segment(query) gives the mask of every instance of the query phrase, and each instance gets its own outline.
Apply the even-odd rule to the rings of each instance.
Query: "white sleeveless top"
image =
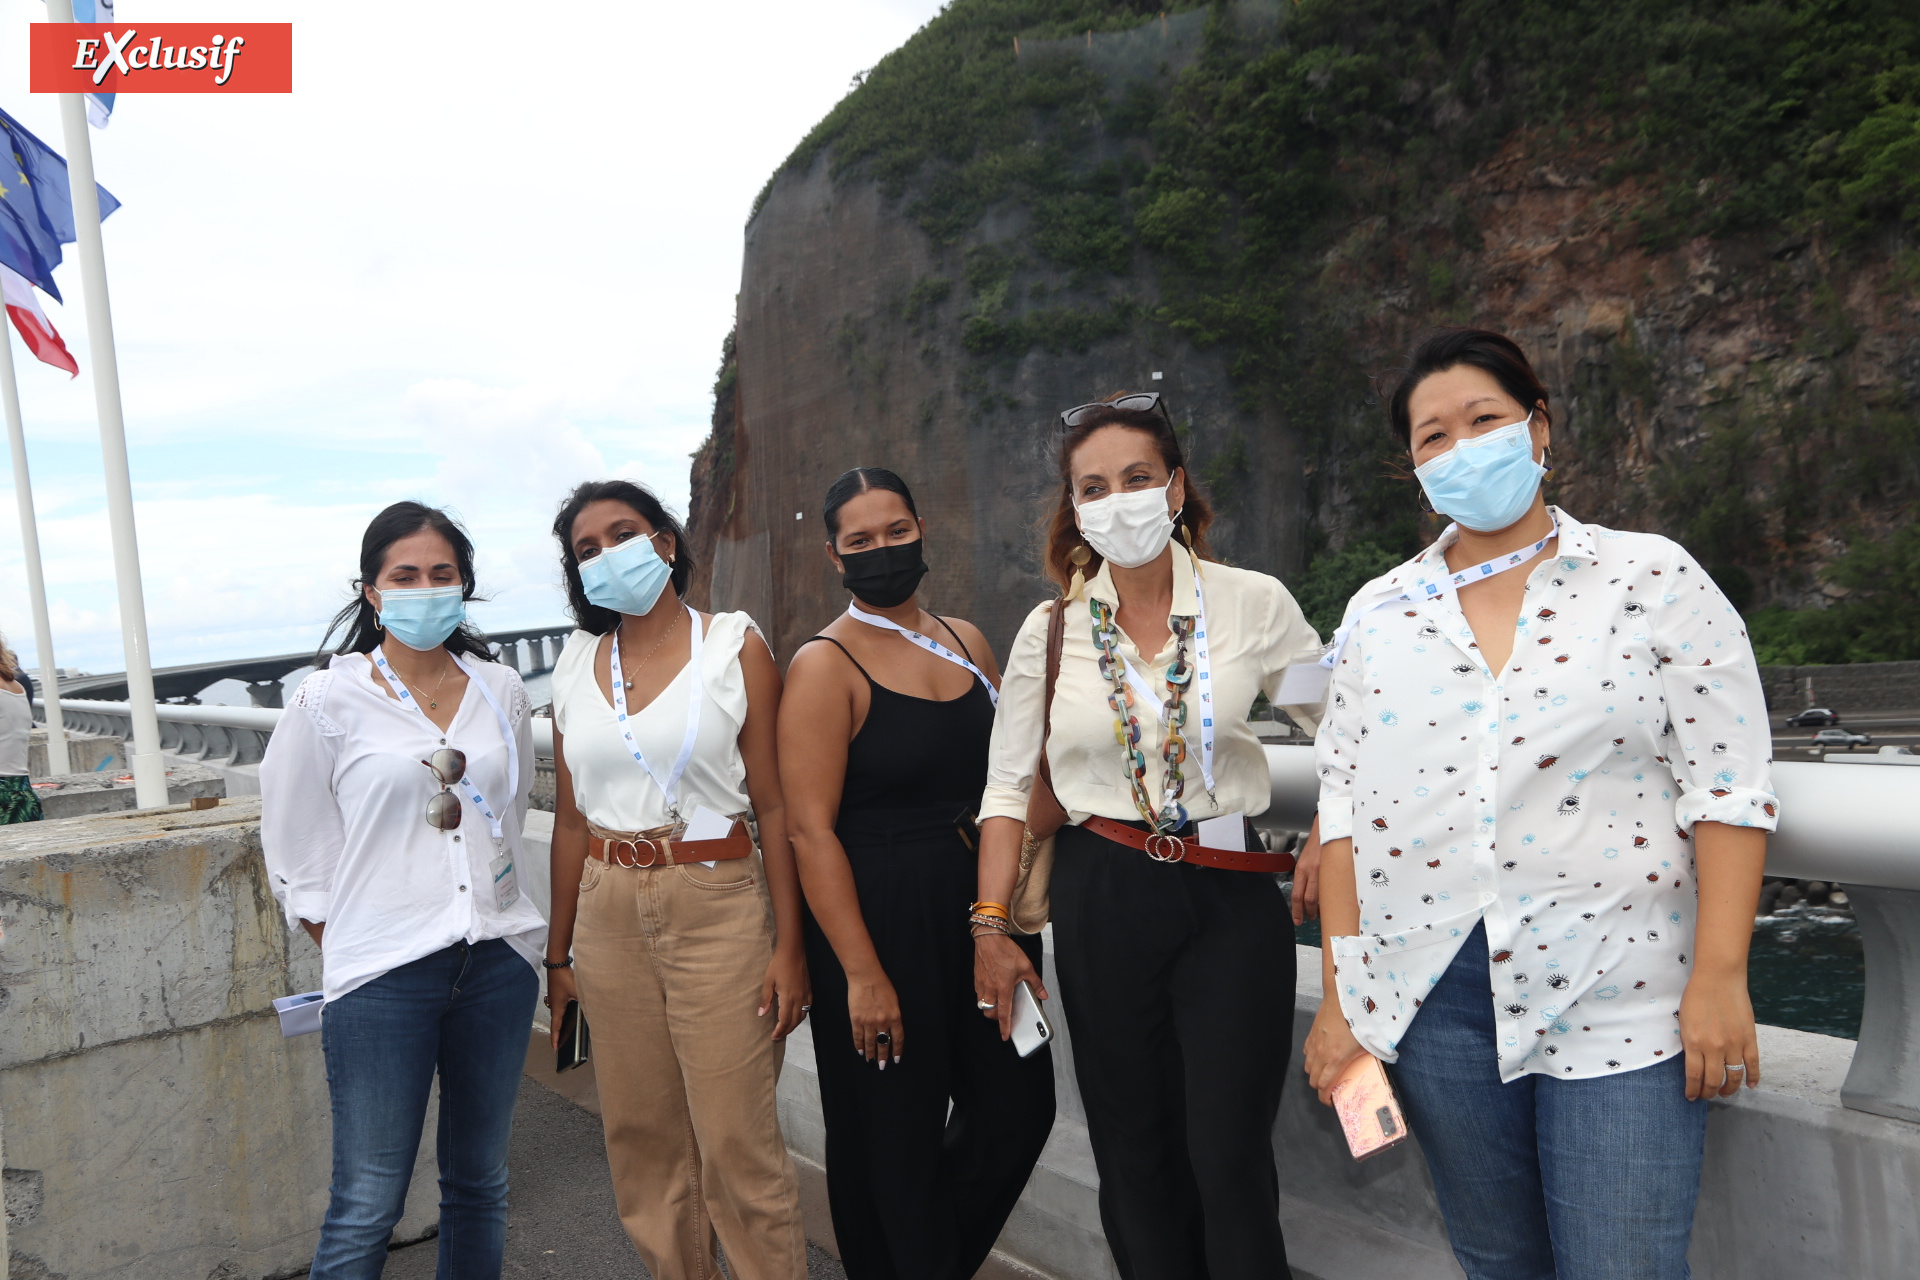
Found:
[[[28,773],[28,746],[32,723],[31,713],[26,695],[0,689],[0,776],[22,776]]]
[[[745,791],[746,769],[737,741],[747,712],[747,691],[738,655],[749,630],[758,630],[746,612],[717,613],[707,623],[698,690],[692,674],[685,666],[647,706],[630,710],[628,725],[638,748],[663,775],[672,768],[684,742],[690,693],[704,698],[695,746],[677,789],[678,809],[688,819],[699,805],[722,815],[735,815],[751,808]],[[599,636],[577,629],[569,638],[552,674],[554,726],[564,736],[563,751],[572,779],[575,805],[589,822],[614,831],[643,831],[669,824],[673,820],[659,786],[628,749],[610,701],[596,686]]]

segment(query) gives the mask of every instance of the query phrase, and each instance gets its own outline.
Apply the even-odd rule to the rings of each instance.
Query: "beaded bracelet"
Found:
[[[989,929],[1004,934],[1011,934],[1011,923],[1003,917],[997,917],[976,912],[969,915],[970,924],[974,926]]]

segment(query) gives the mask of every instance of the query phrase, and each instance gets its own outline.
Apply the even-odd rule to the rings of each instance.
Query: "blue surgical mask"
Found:
[[[588,601],[593,605],[629,615],[644,615],[653,608],[671,577],[671,566],[654,551],[652,538],[637,537],[580,563],[579,572]]]
[[[428,651],[439,647],[466,618],[463,586],[455,586],[419,589],[388,589],[380,592],[379,624],[391,635],[409,648],[420,651]]]
[[[1417,468],[1415,474],[1435,509],[1469,530],[1488,533],[1509,527],[1521,519],[1532,504],[1547,469],[1534,460],[1529,417],[1523,420],[1457,443],[1451,450]]]

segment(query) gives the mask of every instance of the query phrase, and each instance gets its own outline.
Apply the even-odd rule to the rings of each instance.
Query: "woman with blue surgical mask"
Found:
[[[776,1087],[785,1039],[810,1006],[795,862],[789,842],[774,742],[782,685],[768,645],[745,612],[700,614],[681,599],[694,570],[682,528],[649,490],[618,480],[582,484],[565,501],[554,523],[571,611],[578,623],[553,671],[557,803],[551,856],[552,926],[546,958],[554,1042],[558,1047],[571,1001],[588,1023],[608,1156],[620,1218],[655,1280],[698,1280],[719,1275],[716,1239],[734,1280],[801,1280],[807,1269],[796,1173],[779,1127]]]
[[[467,625],[465,607],[475,590],[472,544],[443,511],[404,501],[378,514],[363,535],[356,599],[335,618],[327,637],[346,627],[345,643],[301,684],[277,726],[261,765],[262,843],[272,891],[289,920],[321,947],[324,996],[322,1038],[332,1109],[333,1172],[329,1203],[310,1273],[319,1280],[368,1280],[380,1276],[413,1172],[431,1088],[439,1080],[440,1275],[499,1277],[505,1245],[508,1141],[534,1008],[546,925],[520,888],[521,834],[534,767],[529,702],[517,673],[493,660],[484,637]]]
[[[1323,1103],[1343,1071],[1367,1052],[1384,1061],[1427,1160],[1456,1257],[1470,1280],[1528,1280],[1556,1276],[1684,1280],[1710,1100],[1759,1084],[1760,1064],[1745,971],[1767,840],[1779,810],[1769,785],[1770,733],[1753,654],[1740,617],[1691,555],[1667,538],[1582,524],[1543,499],[1551,424],[1547,393],[1517,344],[1497,333],[1456,328],[1422,342],[1388,409],[1428,502],[1452,522],[1429,549],[1355,594],[1329,654],[1331,701],[1319,733],[1323,1001],[1305,1047],[1306,1070]]]

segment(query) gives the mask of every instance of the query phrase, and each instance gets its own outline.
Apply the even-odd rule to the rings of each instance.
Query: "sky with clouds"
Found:
[[[583,479],[617,474],[644,481],[684,513],[690,454],[706,434],[719,349],[732,320],[745,218],[764,180],[853,80],[938,12],[934,0],[708,0],[686,5],[396,4],[121,0],[119,21],[292,21],[296,38],[292,95],[121,95],[110,127],[91,133],[97,178],[124,203],[103,225],[152,647],[156,666],[293,651],[312,645],[348,593],[362,528],[377,509],[402,497],[451,506],[476,538],[485,603],[473,611],[482,627],[507,631],[563,618],[549,520],[567,488]],[[15,351],[58,665],[107,672],[124,667],[78,263],[71,249],[55,276],[72,305],[42,304],[82,366],[76,381]],[[27,25],[46,16],[42,0],[0,0],[0,106],[64,155],[57,98],[28,92]],[[0,634],[37,667],[11,470],[0,457]]]

